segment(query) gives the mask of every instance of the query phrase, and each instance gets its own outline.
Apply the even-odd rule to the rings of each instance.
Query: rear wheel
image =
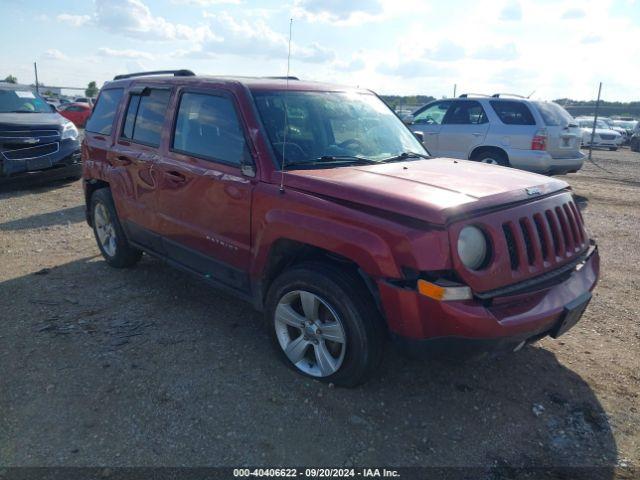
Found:
[[[98,246],[103,256],[109,265],[118,268],[124,268],[133,266],[141,259],[142,252],[130,245],[120,224],[109,188],[102,188],[95,191],[91,197],[91,211],[93,228]]]
[[[475,155],[473,159],[479,162],[484,163],[503,166],[507,167],[510,166],[508,159],[505,154],[498,151],[487,150],[489,151],[481,151],[479,154]]]
[[[609,147],[609,150],[612,151],[617,151],[618,149],[618,147]]]
[[[343,386],[355,386],[367,380],[379,365],[383,353],[384,331],[382,321],[372,298],[357,275],[329,264],[319,263],[305,263],[288,270],[275,280],[267,295],[266,313],[275,346],[286,364],[299,373],[326,382],[331,382]]]

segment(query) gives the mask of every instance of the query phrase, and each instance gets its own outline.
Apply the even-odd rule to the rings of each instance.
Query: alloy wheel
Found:
[[[343,363],[346,350],[346,336],[341,319],[334,309],[324,300],[318,296],[308,291],[295,290],[287,293],[280,300],[275,310],[274,318],[275,330],[279,344],[288,359],[300,370],[309,375],[317,377],[327,377],[337,372]]]
[[[116,231],[107,209],[102,203],[97,203],[95,206],[93,218],[94,223],[98,239],[103,250],[108,256],[113,257],[116,255],[117,248],[116,241]]]

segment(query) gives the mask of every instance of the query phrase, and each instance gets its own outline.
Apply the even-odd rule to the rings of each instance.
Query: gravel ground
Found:
[[[353,390],[335,388],[300,377],[277,361],[259,315],[246,305],[146,256],[134,270],[109,269],[99,255],[91,231],[84,221],[80,181],[0,192],[0,466],[108,466],[303,465],[488,466],[492,465],[601,466],[614,477],[614,466],[640,466],[639,270],[640,254],[640,154],[627,151],[594,153],[603,170],[589,163],[581,172],[566,177],[580,198],[588,226],[599,242],[603,265],[601,281],[582,321],[558,341],[547,339],[504,358],[460,364],[408,360],[389,348],[379,376],[364,386]]]

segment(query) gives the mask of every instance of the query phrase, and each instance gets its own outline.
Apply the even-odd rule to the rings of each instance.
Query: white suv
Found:
[[[491,96],[464,94],[457,98],[434,101],[420,108],[404,120],[412,130],[423,134],[424,144],[432,155],[473,160],[507,166],[544,174],[560,174],[577,171],[582,167],[584,156],[580,151],[582,133],[571,115],[560,106],[552,102],[536,101],[513,95],[496,94]]]

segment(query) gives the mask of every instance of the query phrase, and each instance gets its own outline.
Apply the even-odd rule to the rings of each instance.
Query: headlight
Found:
[[[64,125],[61,137],[61,140],[70,139],[74,140],[78,138],[78,131],[74,124],[72,122],[68,122],[64,124]]]
[[[476,270],[483,266],[487,259],[489,251],[487,239],[484,233],[478,228],[474,226],[466,226],[459,233],[457,245],[458,255],[463,264],[468,268],[472,270]]]

